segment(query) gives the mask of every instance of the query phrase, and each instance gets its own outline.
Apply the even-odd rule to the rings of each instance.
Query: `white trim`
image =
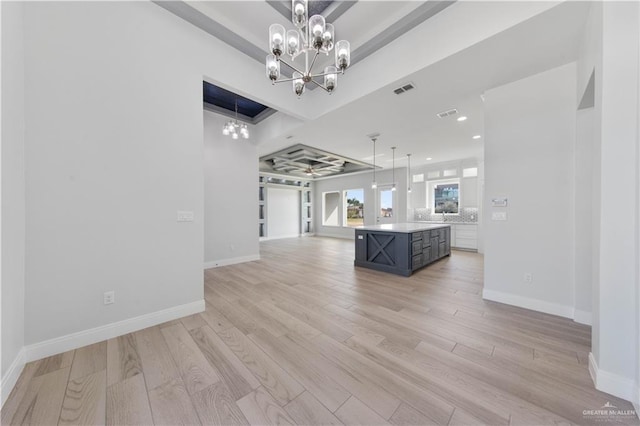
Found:
[[[597,390],[599,390],[632,402],[638,414],[637,406],[638,405],[638,387],[634,380],[606,371],[599,369],[597,362],[592,353],[589,353],[589,371],[592,379]]]
[[[256,255],[251,255],[225,259],[210,261],[204,263],[204,269],[216,268],[217,267],[232,265],[247,262],[256,261],[260,260],[260,255],[258,254]]]
[[[592,324],[592,312],[575,309],[574,311],[573,320],[578,323],[587,325],[591,326]]]
[[[26,363],[25,358],[26,351],[24,347],[23,347],[9,367],[4,376],[0,382],[0,386],[1,400],[0,407],[3,406],[14,387]]]
[[[176,319],[205,311],[205,301],[203,299],[198,301],[177,306],[109,324],[59,337],[30,345],[24,347],[26,363],[95,343]]]
[[[483,299],[489,300],[516,306],[562,317],[573,319],[574,315],[574,309],[569,306],[557,304],[536,299],[524,297],[508,293],[506,293],[485,289],[483,291]]]
[[[597,362],[596,362],[592,352],[589,352],[588,359],[588,368],[592,381],[593,382],[595,387],[597,388],[597,370],[598,372]]]

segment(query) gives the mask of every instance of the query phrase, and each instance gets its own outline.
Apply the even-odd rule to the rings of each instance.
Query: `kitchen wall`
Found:
[[[248,140],[242,139],[234,140],[229,136],[222,135],[221,129],[230,118],[205,110],[204,116],[204,267],[212,267],[259,259],[259,248],[257,232],[258,192],[258,160],[253,126],[249,126],[252,138]]]
[[[479,183],[481,172],[478,159],[471,158],[457,161],[428,164],[417,167],[412,167],[411,174],[411,184],[412,191],[408,196],[408,214],[407,221],[442,220],[442,214],[434,214],[431,205],[433,201],[427,194],[431,194],[434,184],[441,180],[458,179],[460,183],[460,214],[447,214],[447,220],[458,222],[478,223],[480,211],[480,187]],[[473,177],[463,177],[463,170],[467,168],[478,168],[478,175]],[[419,182],[413,182],[413,177],[417,175],[423,175],[423,180]],[[444,177],[444,170],[456,172],[453,176]]]
[[[23,4],[18,2],[0,2],[1,24],[1,97],[1,149],[0,153],[1,189],[1,219],[0,223],[1,247],[1,274],[0,281],[1,307],[0,330],[1,388],[1,399],[3,404],[19,375],[24,361],[22,349],[24,343],[25,245],[25,174],[24,143],[25,139],[24,96],[24,58],[22,29],[23,19]]]
[[[485,260],[484,297],[490,299],[573,318],[574,286],[573,218],[574,208],[574,177],[573,162],[576,126],[576,66],[572,63],[485,92],[485,187],[484,204]],[[508,207],[493,207],[491,199],[507,197]],[[491,220],[494,213],[507,214],[505,221]],[[532,273],[532,283],[524,283],[525,273]]]
[[[376,193],[371,187],[373,177],[371,171],[357,174],[315,180],[314,191],[314,227],[316,235],[344,238],[354,238],[354,232],[353,228],[342,226],[324,226],[322,220],[322,193],[340,191],[342,201],[342,192],[351,189],[364,189],[364,225],[372,225],[376,223],[376,198]],[[396,168],[395,174],[397,186],[394,198],[394,216],[392,220],[395,223],[406,222],[407,212],[407,173],[406,168]],[[393,181],[391,169],[376,171],[376,180],[379,187],[386,184],[390,185]],[[338,210],[338,218],[340,224],[344,223],[343,210],[341,206]]]

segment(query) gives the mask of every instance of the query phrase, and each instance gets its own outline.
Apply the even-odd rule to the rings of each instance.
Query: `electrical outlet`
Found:
[[[529,284],[531,284],[533,280],[533,274],[530,272],[525,272],[523,278],[524,283]]]
[[[104,292],[104,305],[113,304],[115,301],[115,293],[114,291]]]

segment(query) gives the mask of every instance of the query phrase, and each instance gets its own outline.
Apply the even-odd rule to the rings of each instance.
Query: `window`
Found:
[[[323,193],[322,206],[322,222],[324,226],[339,226],[339,218],[338,211],[339,213],[340,196],[340,192],[327,192]]]
[[[354,227],[356,226],[364,226],[364,189],[353,189],[344,191],[344,212],[343,216],[344,220],[344,226]]]
[[[453,180],[449,181],[437,181],[432,183],[430,193],[431,191],[430,197],[432,201],[432,207],[435,214],[445,213],[458,214],[459,212],[460,190],[459,180]]]
[[[390,188],[389,190],[380,190],[380,217],[389,218],[393,216],[393,192]]]
[[[424,174],[414,174],[412,179],[413,183],[417,183],[425,181],[424,180]]]
[[[463,177],[477,177],[478,173],[478,171],[477,167],[474,167],[470,168],[464,168],[463,171]]]

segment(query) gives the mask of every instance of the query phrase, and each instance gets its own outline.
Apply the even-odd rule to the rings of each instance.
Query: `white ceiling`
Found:
[[[484,125],[483,104],[480,96],[485,90],[514,81],[575,60],[577,55],[579,37],[588,12],[588,4],[574,2],[565,4],[422,70],[333,111],[315,120],[309,121],[287,134],[262,142],[259,146],[260,155],[295,143],[303,143],[359,160],[371,161],[372,147],[366,135],[375,132],[381,132],[377,145],[376,164],[390,168],[391,146],[397,146],[396,157],[405,158],[407,153],[412,153],[412,166],[427,163],[426,157],[432,157],[431,163],[483,156],[483,139],[473,140],[472,135],[483,135]],[[465,122],[456,122],[456,116],[438,119],[437,112],[457,107],[459,114],[469,117]],[[408,81],[413,82],[417,89],[395,96],[393,89]]]
[[[294,144],[300,143],[359,160],[371,161],[371,143],[365,135],[375,132],[382,133],[378,140],[376,164],[390,168],[391,146],[397,146],[398,164],[402,165],[407,153],[412,153],[412,166],[426,163],[429,156],[436,162],[483,156],[483,139],[473,140],[472,135],[483,134],[483,105],[480,96],[487,89],[508,83],[575,60],[578,52],[578,42],[590,7],[588,2],[566,2],[414,73],[407,73],[397,80],[335,108],[317,118],[305,121],[293,120],[286,126],[281,112],[265,120],[258,127],[272,127],[260,132],[263,136],[258,145],[259,155],[265,155]],[[191,6],[212,18],[246,40],[266,50],[268,28],[271,23],[280,22],[288,28],[293,26],[270,5],[263,1],[239,2],[189,2]],[[381,31],[411,15],[424,2],[388,1],[360,1],[335,21],[337,37],[348,39],[354,49],[376,36]],[[458,123],[454,117],[439,119],[435,113],[455,107],[469,119]],[[401,95],[395,95],[392,90],[410,80],[417,88]],[[426,47],[439,48],[443,40],[425,40]],[[353,85],[360,83],[344,78],[338,84]],[[357,65],[359,69],[368,65],[365,59]],[[296,96],[290,91],[280,91],[285,96]],[[432,17],[418,26],[431,25]],[[397,64],[392,59],[386,62],[390,68]],[[315,96],[330,96],[323,93],[311,93]],[[381,70],[371,69],[372,74]],[[458,3],[459,8],[468,5]]]

